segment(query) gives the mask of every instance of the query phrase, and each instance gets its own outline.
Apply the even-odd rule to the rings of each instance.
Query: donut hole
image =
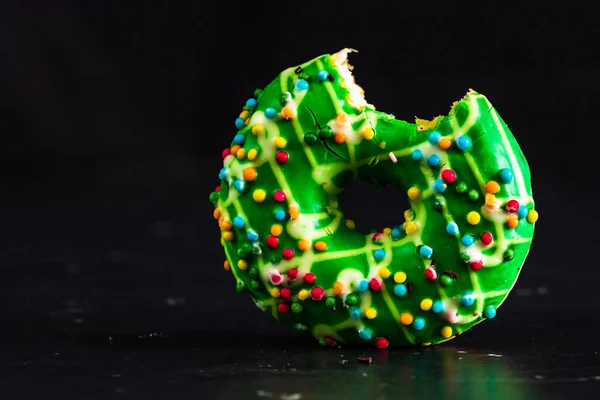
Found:
[[[398,189],[395,185],[389,184],[384,187],[376,188],[374,184],[358,180],[355,180],[347,184],[339,196],[339,203],[345,217],[355,222],[356,230],[362,233],[367,234],[375,230],[379,230],[387,227],[391,228],[404,222],[403,212],[410,208],[409,201],[405,193]]]

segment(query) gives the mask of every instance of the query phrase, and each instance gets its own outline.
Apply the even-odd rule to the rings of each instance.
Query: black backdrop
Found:
[[[540,218],[534,244],[515,293],[504,307],[515,312],[524,303],[553,308],[561,313],[591,301],[586,297],[595,287],[597,239],[597,154],[600,143],[596,121],[600,58],[593,37],[599,37],[598,21],[590,2],[486,2],[460,7],[452,1],[434,5],[423,2],[208,2],[184,1],[116,2],[55,0],[45,1],[2,2],[0,9],[0,77],[2,106],[0,156],[1,199],[0,218],[0,308],[5,332],[26,330],[34,336],[51,329],[88,332],[142,332],[190,330],[228,332],[251,331],[264,332],[281,329],[246,298],[235,294],[233,278],[223,271],[218,228],[212,218],[208,195],[216,185],[221,152],[234,134],[233,122],[241,105],[256,87],[264,86],[282,69],[347,46],[360,50],[350,60],[370,102],[404,120],[441,114],[470,87],[487,95],[516,136],[529,160]],[[352,201],[362,201],[376,194],[356,192]],[[390,201],[381,211],[390,216],[398,208]],[[491,325],[480,330],[490,335],[494,329]]]

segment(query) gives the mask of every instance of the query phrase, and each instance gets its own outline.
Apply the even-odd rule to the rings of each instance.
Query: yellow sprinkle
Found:
[[[324,241],[318,241],[314,243],[314,246],[315,250],[320,251],[325,251],[328,247],[327,243]]]
[[[377,315],[377,310],[371,307],[370,307],[365,310],[365,317],[369,319],[374,319]]]
[[[301,300],[305,300],[310,296],[310,292],[308,290],[304,289],[302,289],[298,294],[298,298]]]
[[[304,251],[308,250],[309,246],[309,242],[305,239],[301,239],[298,243],[298,248],[299,250],[304,252]]]
[[[293,205],[289,206],[288,212],[289,214],[291,219],[296,219],[299,217],[300,213],[298,206],[291,206]]]
[[[403,227],[404,229],[407,234],[411,234],[416,232],[418,231],[418,227],[416,223],[411,221],[403,223]]]
[[[344,143],[346,140],[346,136],[342,133],[335,133],[333,139],[335,143],[340,144]]]
[[[353,220],[347,219],[346,222],[346,226],[350,229],[355,229],[355,222]]]
[[[264,126],[261,124],[255,124],[252,128],[252,132],[255,136],[262,135],[264,132]]]
[[[333,294],[339,296],[341,296],[343,293],[344,286],[343,282],[339,282],[339,281],[335,283],[333,287]]]
[[[256,179],[257,175],[257,171],[252,167],[245,168],[242,174],[244,180],[248,182],[254,181]]]
[[[530,210],[528,213],[527,217],[527,221],[533,224],[534,223],[538,220],[539,216],[538,212],[535,210]]]
[[[248,263],[244,260],[239,260],[237,265],[240,270],[246,270],[248,267]]]
[[[450,148],[452,143],[451,139],[447,137],[442,137],[438,143],[438,145],[442,150],[446,150]]]
[[[394,275],[394,281],[397,283],[402,283],[406,281],[407,277],[406,273],[402,272],[396,272]]]
[[[386,279],[390,277],[391,275],[391,271],[386,267],[380,267],[378,271],[379,276],[383,279]]]
[[[507,224],[508,228],[512,229],[517,227],[519,222],[518,223],[518,218],[514,215],[510,215],[507,219]],[[529,217],[529,215],[527,216]],[[527,219],[529,220],[529,218]]]
[[[286,106],[282,108],[281,113],[282,117],[288,120],[294,117],[296,113],[295,114],[295,110],[292,107],[288,106]]]
[[[253,192],[253,199],[258,203],[262,203],[266,198],[266,192],[262,189],[258,189]]]
[[[415,200],[419,198],[421,194],[421,190],[417,187],[412,186],[414,187],[409,188],[407,192],[408,196],[411,200]]]
[[[276,148],[281,149],[285,148],[287,144],[287,140],[284,138],[280,136],[277,136],[274,140],[273,142]]]
[[[227,242],[228,242],[232,241],[234,237],[233,232],[229,231],[223,231],[222,234],[222,239]]]
[[[215,208],[213,212],[213,216],[215,220],[218,220],[220,216],[221,215],[220,210],[219,208]]]
[[[248,160],[253,161],[258,155],[258,151],[255,149],[250,149],[248,152],[247,156]]]
[[[403,215],[404,215],[405,222],[406,221],[412,221],[414,219],[414,215],[413,211],[409,209],[410,210],[406,210]]]
[[[387,227],[383,229],[383,233],[384,235],[389,237],[390,236],[391,236],[392,229],[388,227]]]
[[[247,150],[244,148],[242,148],[238,150],[236,155],[239,160],[243,160],[245,159],[247,154]]]
[[[375,132],[372,127],[366,127],[362,132],[362,137],[366,140],[370,140],[374,138]]]
[[[272,236],[280,236],[283,231],[283,229],[282,225],[278,224],[273,224],[271,227],[270,232]]]
[[[413,320],[413,317],[411,313],[405,312],[406,313],[402,313],[400,317],[400,322],[404,325],[408,325],[412,324]]]
[[[425,311],[431,310],[433,303],[431,299],[425,298],[427,299],[423,299],[420,304],[420,308]]]
[[[231,267],[230,268],[230,264],[226,259],[223,264],[223,266],[226,271],[230,271]]]
[[[242,111],[239,115],[239,118],[241,118],[245,120],[249,117],[249,111],[247,110]]]
[[[480,214],[475,211],[472,211],[468,213],[467,217],[467,221],[472,225],[476,225],[480,222],[481,218]]]
[[[448,326],[444,326],[441,330],[441,335],[445,338],[450,338],[452,335],[452,328]]]
[[[485,189],[488,193],[495,194],[499,192],[500,188],[499,184],[495,181],[493,180],[489,180],[485,185]]]
[[[487,193],[485,196],[485,206],[490,209],[494,209],[496,208],[496,204],[495,199],[496,201],[495,195],[491,194],[492,193]]]
[[[385,149],[387,145],[386,142],[381,142],[380,141],[379,146],[381,149]]]
[[[280,292],[279,288],[275,287],[270,290],[270,292],[271,296],[275,298],[279,298],[280,296]]]

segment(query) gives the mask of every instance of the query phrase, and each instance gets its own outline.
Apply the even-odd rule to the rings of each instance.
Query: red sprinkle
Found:
[[[282,202],[286,200],[286,195],[283,191],[279,190],[277,190],[274,194],[273,196],[274,200],[278,202]]]
[[[270,277],[269,277],[272,284],[277,285],[281,283],[283,279],[279,271],[275,271],[270,273]]]
[[[218,192],[220,191],[221,187],[220,185],[216,187],[215,191]]]
[[[287,288],[282,288],[280,291],[280,295],[282,299],[287,299],[291,298],[292,293],[291,289]]]
[[[519,202],[513,199],[508,202],[505,207],[506,207],[506,211],[510,213],[514,213],[518,211],[519,207]]]
[[[316,276],[312,273],[308,272],[310,273],[306,273],[303,277],[304,282],[309,284],[313,284],[316,280]]]
[[[383,285],[381,281],[380,280],[376,278],[372,278],[369,283],[369,286],[372,291],[380,291]]]
[[[441,172],[441,176],[442,180],[448,183],[453,183],[456,179],[456,175],[453,170],[447,169],[446,169]]]
[[[432,267],[428,267],[425,271],[425,275],[426,279],[433,281],[437,279],[437,274],[436,270]]]
[[[288,304],[284,303],[280,303],[279,305],[278,303],[278,309],[279,313],[287,313],[290,311],[290,307]]]
[[[283,151],[278,151],[276,154],[276,161],[280,164],[286,164],[289,158],[289,154],[287,152]]]
[[[229,148],[225,148],[222,152],[222,158],[224,159],[231,154],[231,149]]]
[[[486,245],[486,246],[491,244],[493,240],[492,234],[489,232],[483,232],[480,238],[482,244]]]
[[[295,268],[291,268],[293,269],[288,270],[287,275],[289,280],[294,280],[296,279],[298,275],[298,270]]]
[[[311,296],[312,299],[315,300],[319,301],[320,300],[323,298],[325,293],[323,289],[322,288],[317,286],[318,287],[313,287],[310,292]]]
[[[389,345],[389,341],[385,338],[381,337],[383,338],[378,338],[375,343],[375,347],[378,349],[384,349],[388,347]]]
[[[324,345],[327,346],[333,346],[337,343],[334,338],[328,337],[324,337],[323,340]]]
[[[279,239],[277,237],[273,236],[268,236],[266,239],[266,243],[269,248],[274,249],[277,247],[279,243]]]
[[[294,256],[294,250],[290,248],[285,248],[282,252],[282,256],[285,260],[289,260],[293,258]]]
[[[470,266],[472,270],[477,271],[481,269],[483,265],[483,262],[480,260],[476,261],[474,261],[470,263]]]

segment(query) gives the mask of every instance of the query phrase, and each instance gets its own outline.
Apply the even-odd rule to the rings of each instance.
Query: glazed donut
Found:
[[[362,89],[356,84],[346,57],[354,50],[346,49],[332,55],[324,55],[284,71],[263,90],[256,90],[234,122],[237,131],[230,146],[222,152],[223,166],[219,173],[220,184],[210,196],[226,256],[224,268],[234,274],[237,292],[248,292],[258,307],[281,321],[311,334],[323,344],[366,344],[377,347],[436,344],[452,338],[484,320],[493,318],[515,283],[530,248],[538,214],[534,207],[528,164],[517,142],[488,99],[472,90],[450,107],[449,115],[412,123],[401,121],[367,103]],[[397,225],[362,233],[356,230],[354,222],[346,218],[337,197],[352,180],[374,181],[377,186],[393,185],[407,193],[410,210],[398,210]],[[366,207],[373,212],[377,204]]]

